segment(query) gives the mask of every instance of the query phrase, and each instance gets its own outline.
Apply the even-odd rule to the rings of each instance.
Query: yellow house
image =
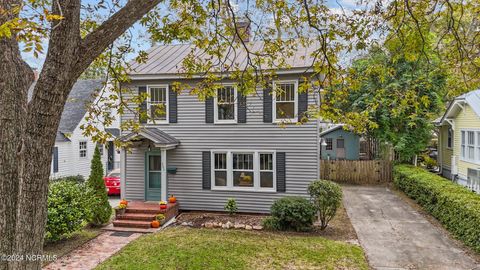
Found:
[[[448,108],[443,116],[437,121],[438,131],[438,162],[442,175],[470,188],[480,193],[480,89],[462,95],[455,98]]]

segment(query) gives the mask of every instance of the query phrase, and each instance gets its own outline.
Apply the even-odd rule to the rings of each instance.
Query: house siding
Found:
[[[453,153],[453,149],[447,147],[449,125],[444,125],[439,128],[440,133],[439,140],[439,147],[441,147],[441,152],[440,150],[441,157],[441,161],[443,168],[451,169],[451,161]],[[452,146],[455,146],[455,138],[456,140],[455,133],[454,135],[453,141],[454,145]]]
[[[167,194],[174,194],[179,200],[181,209],[188,210],[207,210],[222,211],[228,198],[235,198],[240,211],[247,212],[268,212],[270,207],[274,200],[284,196],[307,196],[307,187],[310,182],[316,179],[318,166],[317,157],[317,141],[316,125],[314,120],[302,125],[291,124],[281,127],[276,124],[263,122],[263,89],[257,89],[257,95],[248,95],[247,100],[247,123],[231,124],[221,124],[205,123],[205,102],[199,100],[197,96],[189,94],[184,90],[178,97],[178,123],[159,125],[150,125],[158,128],[181,141],[175,149],[167,151],[167,167],[177,167],[177,174],[168,174],[167,189]],[[202,189],[202,151],[221,150],[273,150],[286,153],[286,193],[264,192],[230,191],[215,191]],[[144,157],[147,146],[138,146],[130,149],[131,153],[126,153],[125,189],[125,198],[131,200],[143,200],[145,187],[144,180]],[[141,85],[172,83],[168,81],[140,81],[128,86],[133,89]],[[128,113],[122,116],[122,120],[132,119],[133,115]],[[309,104],[315,104],[315,96],[309,95]]]
[[[476,164],[471,162],[464,161],[460,159],[461,139],[461,129],[473,129],[480,130],[480,118],[472,109],[469,105],[465,104],[463,110],[459,112],[455,119],[455,123],[454,155],[458,157],[458,173],[460,178],[466,179],[467,177],[468,168],[474,168],[476,169],[480,167],[480,164]]]

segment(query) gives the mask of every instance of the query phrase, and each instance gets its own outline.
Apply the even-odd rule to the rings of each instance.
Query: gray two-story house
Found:
[[[301,78],[310,74],[312,61],[309,49],[298,50],[296,54],[288,58],[289,68],[276,70],[277,76],[266,87],[257,87],[255,94],[244,96],[238,91],[236,82],[226,78],[220,84],[215,96],[202,100],[190,89],[185,89],[178,93],[172,89],[172,84],[179,82],[193,86],[202,80],[201,76],[188,79],[182,73],[182,61],[191,50],[191,45],[164,45],[151,48],[146,63],[134,64],[130,73],[131,83],[125,86],[137,93],[148,93],[148,100],[140,106],[155,120],[135,119],[141,122],[142,128],[138,133],[123,132],[123,140],[132,142],[130,148],[121,152],[121,178],[122,198],[129,200],[155,201],[164,200],[172,193],[177,197],[182,210],[214,210],[222,211],[228,198],[235,198],[241,212],[267,212],[275,199],[295,195],[306,196],[309,183],[319,177],[319,130],[323,123],[315,118],[300,124],[308,110],[318,106],[318,92],[311,88],[308,92],[298,91]],[[131,120],[137,114],[128,112],[122,116],[122,121]],[[255,41],[248,44],[259,51],[263,43]],[[243,61],[246,55],[239,52],[234,61]],[[166,113],[157,113],[156,107],[162,107]],[[283,93],[275,93],[273,89],[281,89]]]

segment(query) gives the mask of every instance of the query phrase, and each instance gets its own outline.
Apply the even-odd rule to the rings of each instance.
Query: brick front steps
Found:
[[[163,224],[167,222],[171,219],[178,215],[178,203],[172,204],[168,202],[167,209],[161,209],[158,203],[143,202],[135,201],[131,201],[126,209],[125,214],[117,216],[113,223],[113,227],[119,229],[123,228],[128,229],[151,229],[151,221],[155,220],[156,215],[160,214],[164,214],[166,218],[164,220],[161,224]]]

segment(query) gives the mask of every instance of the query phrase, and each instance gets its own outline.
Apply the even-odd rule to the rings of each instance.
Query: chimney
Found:
[[[240,40],[239,38],[236,34],[235,39],[239,43],[241,39],[244,42],[249,42],[251,33],[250,30],[250,22],[247,20],[242,18],[238,18],[238,21],[237,21],[235,26],[239,35],[240,35]]]

